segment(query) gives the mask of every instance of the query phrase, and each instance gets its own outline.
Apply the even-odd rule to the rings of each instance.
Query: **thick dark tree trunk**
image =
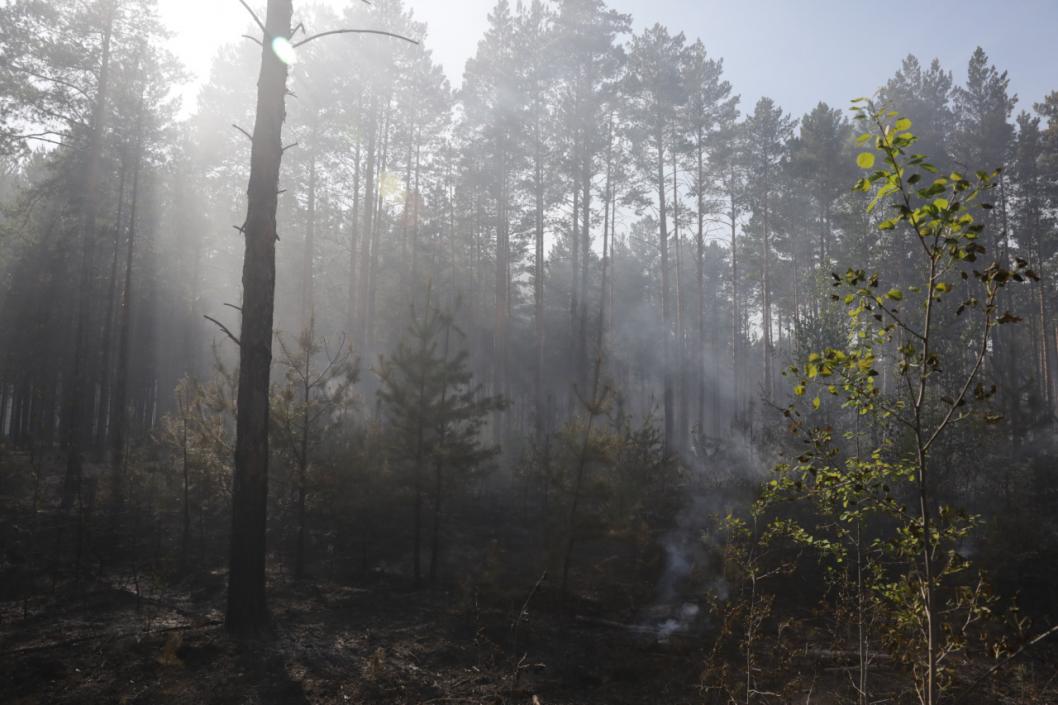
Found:
[[[260,635],[268,629],[268,613],[265,594],[266,520],[269,448],[269,392],[274,310],[276,219],[279,175],[283,151],[281,139],[284,119],[288,67],[272,49],[272,38],[282,41],[291,34],[292,0],[268,0],[251,157],[247,217],[243,229],[245,247],[236,440],[231,543],[226,625],[229,632],[241,636]]]

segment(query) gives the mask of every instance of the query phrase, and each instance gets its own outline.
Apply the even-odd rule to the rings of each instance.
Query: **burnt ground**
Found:
[[[695,658],[677,642],[665,644],[634,630],[624,630],[593,613],[591,603],[559,604],[545,587],[537,594],[515,638],[511,627],[520,605],[496,600],[487,605],[474,594],[409,590],[387,579],[355,587],[328,584],[298,587],[274,585],[271,590],[275,638],[255,643],[236,643],[226,637],[220,624],[224,579],[217,579],[179,590],[118,583],[97,584],[76,595],[3,605],[0,629],[0,701],[7,703],[293,704],[306,703],[532,703],[534,696],[542,703],[680,703],[697,701]],[[513,674],[521,661],[517,686]]]
[[[272,638],[254,642],[233,642],[221,627],[225,577],[219,571],[173,586],[127,576],[69,591],[0,605],[0,703],[37,704],[247,705],[364,704],[682,705],[729,702],[726,696],[699,688],[711,636],[706,632],[678,635],[663,644],[652,629],[628,621],[635,615],[606,610],[588,598],[561,599],[546,585],[535,594],[516,636],[511,627],[531,586],[519,596],[478,595],[474,590],[409,590],[405,579],[381,577],[355,586],[330,582],[293,585],[276,577],[269,589],[274,621]],[[829,705],[850,701],[849,664],[805,643],[805,651],[776,672],[757,675],[779,684],[777,691],[762,691],[753,702]],[[1058,652],[1050,648],[1001,676],[1003,694],[981,686],[958,700],[967,703],[1058,703],[1052,688],[1028,691],[1016,680],[1053,681],[1058,675]],[[889,689],[906,678],[879,661],[872,680],[886,703],[910,702]],[[987,663],[967,664],[966,678],[987,670]]]

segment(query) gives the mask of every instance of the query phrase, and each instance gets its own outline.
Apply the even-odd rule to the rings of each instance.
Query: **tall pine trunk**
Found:
[[[664,447],[666,454],[674,449],[674,407],[672,361],[672,313],[671,309],[668,258],[668,235],[666,205],[666,194],[667,188],[664,170],[664,149],[663,126],[659,125],[656,129],[657,170],[656,183],[659,202],[659,246],[663,325],[663,397],[664,419]]]
[[[112,408],[111,451],[112,495],[112,506],[116,514],[123,508],[125,487],[126,439],[128,421],[127,400],[128,395],[132,297],[133,293],[133,269],[137,229],[137,215],[140,175],[142,167],[143,151],[142,121],[144,106],[141,105],[137,122],[138,142],[134,158],[130,213],[126,249],[125,274],[119,311],[119,323],[117,345],[117,360]]]
[[[283,152],[282,140],[288,67],[273,51],[270,36],[282,41],[291,35],[292,0],[268,0],[252,146],[246,223],[243,227],[245,246],[235,462],[232,490],[233,507],[226,626],[230,633],[242,636],[260,635],[269,626],[265,590],[266,521],[269,449],[269,393],[274,311],[276,220],[279,175]]]
[[[545,256],[544,229],[544,199],[543,158],[540,132],[541,128],[539,116],[537,117],[534,159],[534,194],[535,198],[534,221],[535,240],[534,265],[534,315],[536,352],[535,357],[535,396],[536,432],[538,442],[542,438],[545,426],[544,360],[545,344],[544,298]]]

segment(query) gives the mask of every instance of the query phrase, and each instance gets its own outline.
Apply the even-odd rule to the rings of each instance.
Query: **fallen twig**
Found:
[[[138,636],[145,634],[142,630],[125,632],[111,633],[106,632],[54,642],[46,644],[20,648],[4,652],[0,656],[5,657],[72,646],[91,641],[108,638],[120,639]],[[148,630],[146,634],[151,635],[179,631],[187,631],[197,629],[204,629],[224,624],[219,620],[209,620],[203,623],[195,624],[181,625],[152,630]]]

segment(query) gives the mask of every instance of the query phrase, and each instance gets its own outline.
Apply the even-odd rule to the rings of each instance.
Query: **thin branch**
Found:
[[[268,36],[268,31],[265,26],[258,17],[254,11],[250,7],[245,0],[239,0],[240,4],[244,7],[251,16],[257,25],[266,36]]]
[[[882,296],[876,296],[873,303],[882,311],[890,317],[895,324],[908,333],[921,341],[925,341],[923,335],[908,325],[897,315],[896,311],[889,308],[881,301],[877,300]]]
[[[316,378],[310,385],[311,389],[317,387],[337,364],[339,360],[343,355],[346,343],[346,336],[343,332],[340,343],[333,356],[327,351],[328,363]],[[324,347],[327,347],[325,340]]]
[[[37,141],[64,147],[71,146],[66,143],[42,135],[49,133],[41,133],[39,134],[33,134],[17,136],[17,139]]]
[[[208,315],[204,315],[205,319],[213,323],[237,345],[241,347],[241,342],[225,325]]]
[[[284,153],[289,150],[295,148],[299,146],[299,142],[295,142],[288,145],[282,147],[281,150]]]
[[[1041,633],[1024,644],[1002,661],[996,664],[966,688],[963,692],[969,692],[974,690],[982,683],[1003,667],[1010,663],[1019,656],[1027,649],[1042,641],[1053,634],[1058,633],[1058,624]]]
[[[253,36],[244,34],[240,36],[253,42],[259,46],[264,47],[261,41]]]
[[[246,136],[252,143],[253,139],[252,135],[243,128],[232,122],[232,127],[239,131],[245,136]]]
[[[317,39],[327,36],[343,34],[372,34],[391,37],[416,45],[420,42],[399,34],[380,30],[358,29],[341,29],[324,32],[310,36],[294,44],[293,47],[297,48]]]
[[[229,303],[223,303],[222,305],[226,307],[230,308],[240,313],[241,314],[243,309],[239,306]]]
[[[934,430],[922,448],[923,452],[927,451],[938,437],[949,424],[957,408],[961,406],[987,355],[990,334],[994,326],[991,310],[986,310],[984,325],[981,342],[973,367],[967,376],[958,395],[952,402],[943,419]],[[995,298],[994,292],[989,298],[988,306],[991,306]]]
[[[51,82],[70,89],[76,92],[85,98],[91,98],[84,90],[72,83],[59,78],[49,76],[35,72],[25,67],[19,66],[14,66],[15,70],[26,74],[37,79]]]

